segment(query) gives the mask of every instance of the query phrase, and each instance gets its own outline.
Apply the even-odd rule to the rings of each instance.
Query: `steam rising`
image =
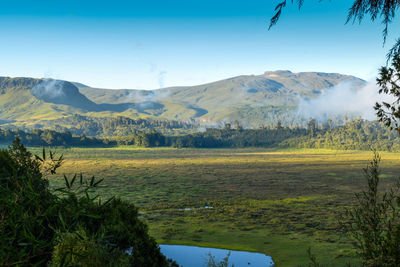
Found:
[[[153,103],[163,99],[169,96],[169,89],[163,89],[165,85],[165,77],[168,73],[166,71],[159,68],[157,64],[151,63],[150,66],[150,72],[156,74],[156,78],[160,89],[152,90],[135,90],[130,92],[127,96],[128,102],[133,102],[137,103],[140,107],[145,109],[150,108],[155,104]]]
[[[165,87],[165,78],[168,72],[160,68],[159,67],[156,63],[150,63],[150,73],[156,74],[154,75],[156,76],[158,83],[158,88],[160,89]]]
[[[155,90],[139,90],[131,91],[128,95],[128,101],[141,102],[146,102],[151,101],[153,102],[161,100],[169,96],[169,89],[157,89]]]
[[[158,82],[159,88],[163,88],[165,83],[164,84],[165,76],[168,73],[165,71],[160,71],[158,74]]]
[[[361,88],[357,88],[356,85],[351,82],[343,82],[333,87],[325,90],[324,89],[319,97],[312,99],[300,99],[298,106],[298,115],[304,118],[313,118],[321,122],[323,122],[330,118],[341,117],[346,115],[352,117],[361,117],[368,120],[375,120],[376,118],[375,112],[373,108],[376,102],[385,101],[390,101],[391,97],[379,95],[378,92],[378,88],[375,82],[370,82]]]
[[[50,79],[46,79],[41,82],[32,88],[31,91],[33,95],[39,98],[48,98],[52,99],[65,96],[65,94],[63,90],[63,81]]]

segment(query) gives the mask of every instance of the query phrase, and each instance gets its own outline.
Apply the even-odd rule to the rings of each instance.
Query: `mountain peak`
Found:
[[[277,70],[275,71],[265,71],[264,74],[266,76],[270,75],[285,76],[292,74],[294,73],[289,70]]]

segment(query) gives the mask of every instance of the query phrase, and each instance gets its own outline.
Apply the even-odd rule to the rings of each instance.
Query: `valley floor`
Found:
[[[311,247],[313,252],[324,266],[341,266],[348,262],[356,263],[357,259],[348,239],[339,233],[337,226],[338,216],[354,199],[354,193],[360,191],[366,185],[362,170],[372,157],[372,152],[321,150],[287,150],[247,149],[174,149],[170,148],[144,149],[128,147],[116,148],[80,148],[60,149],[56,151],[65,155],[66,162],[59,171],[60,175],[49,178],[52,186],[60,186],[63,182],[62,174],[72,175],[81,172],[86,176],[94,175],[98,178],[105,178],[99,193],[105,198],[114,194],[133,202],[140,208],[141,216],[149,225],[151,235],[155,237],[160,244],[183,244],[234,249],[261,252],[271,256],[279,266],[296,266],[308,264],[306,248]],[[388,188],[394,184],[400,171],[400,154],[382,152],[382,188]],[[39,154],[40,150],[32,147],[33,152]]]

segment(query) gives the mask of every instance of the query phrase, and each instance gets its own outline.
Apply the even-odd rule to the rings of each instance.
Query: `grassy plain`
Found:
[[[262,252],[273,257],[278,266],[296,266],[308,264],[306,250],[309,246],[325,266],[343,266],[347,262],[358,262],[349,240],[339,234],[337,227],[337,215],[353,201],[354,192],[360,191],[365,184],[362,170],[372,156],[372,152],[320,150],[217,149],[174,149],[170,148],[142,149],[129,147],[117,148],[80,148],[58,149],[58,153],[63,153],[67,160],[59,172],[69,175],[82,172],[86,176],[94,175],[105,180],[100,191],[104,198],[115,194],[136,204],[140,209],[143,219],[148,222],[151,234],[162,244],[184,244],[215,247]],[[393,185],[399,172],[400,154],[382,152],[382,187],[387,188]],[[62,183],[61,176],[50,177],[51,186],[57,186]],[[40,153],[39,149],[32,149],[35,153]]]

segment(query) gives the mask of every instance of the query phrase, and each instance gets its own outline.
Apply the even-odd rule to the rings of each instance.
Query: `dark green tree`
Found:
[[[310,119],[310,120],[307,125],[307,129],[310,135],[310,136],[314,137],[316,134],[317,128],[318,130],[318,125],[316,120],[314,119]]]
[[[380,156],[375,152],[373,159],[364,170],[367,184],[367,189],[356,195],[356,201],[352,208],[348,209],[342,220],[342,225],[346,233],[355,241],[358,252],[362,259],[363,266],[400,266],[400,213],[399,204],[400,202],[398,186],[388,192],[382,193],[378,191],[380,170],[379,169]]]
[[[167,261],[161,253],[157,244],[148,234],[147,226],[138,219],[138,209],[132,204],[114,197],[102,202],[93,192],[102,180],[91,179],[75,176],[70,179],[64,176],[65,186],[54,190],[50,188],[45,174],[54,174],[63,161],[62,156],[56,157],[54,153],[47,154],[43,149],[43,156],[34,156],[16,139],[8,150],[0,150],[0,266],[100,266],[130,266],[171,266],[173,263]],[[130,250],[130,255],[124,252]]]
[[[346,23],[353,22],[361,22],[367,14],[373,22],[381,17],[383,26],[384,24],[383,35],[384,41],[386,40],[388,33],[388,29],[389,25],[395,17],[397,9],[400,7],[400,1],[394,0],[354,0],[353,4],[349,8]],[[294,0],[281,0],[275,7],[275,12],[274,16],[270,19],[270,23],[269,28],[275,25],[279,20],[283,10],[286,6],[288,2],[294,3]],[[399,53],[400,45],[400,39],[398,39],[396,43],[390,50],[388,54],[388,58],[395,55]],[[296,0],[299,10],[303,5],[305,0]]]
[[[391,66],[385,66],[380,69],[379,77],[377,78],[377,82],[380,87],[379,93],[383,93],[392,96],[393,98],[391,102],[386,102],[376,103],[375,108],[378,118],[387,126],[391,128],[395,128],[400,132],[399,124],[400,114],[400,86],[399,82],[400,78],[400,54],[395,54],[391,62]]]

